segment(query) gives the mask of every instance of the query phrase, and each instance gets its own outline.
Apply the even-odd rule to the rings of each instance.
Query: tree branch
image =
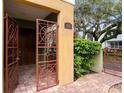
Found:
[[[120,35],[120,30],[122,29],[114,29],[109,31],[108,32],[107,34],[106,32],[105,36],[99,41],[102,43],[107,40],[109,40],[113,38],[116,38],[119,33]],[[114,32],[112,36],[111,34],[108,38],[107,36],[108,34],[110,32]]]

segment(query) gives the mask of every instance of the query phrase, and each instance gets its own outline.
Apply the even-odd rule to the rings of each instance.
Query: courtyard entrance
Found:
[[[58,27],[56,23],[56,22],[39,19],[36,19],[35,26],[37,26],[33,29],[19,27],[18,22],[19,21],[7,15],[9,14],[6,14],[6,16],[4,20],[4,45],[5,46],[4,53],[4,92],[7,93],[27,93],[30,89],[31,93],[35,93],[37,91],[54,86],[58,84],[57,69],[57,59],[56,61],[57,55],[57,31]]]

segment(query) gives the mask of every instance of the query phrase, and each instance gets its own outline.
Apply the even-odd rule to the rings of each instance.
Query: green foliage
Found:
[[[82,36],[84,36],[81,38],[84,38],[86,34],[90,34],[94,37],[95,41],[99,41],[98,40],[102,43],[107,40],[114,38],[116,38],[118,34],[122,34],[122,0],[76,0],[74,10],[74,25],[75,33],[76,33],[83,32]],[[73,34],[75,35],[77,34]]]
[[[98,54],[100,49],[101,49],[101,43],[97,41],[93,41],[95,42],[87,40],[78,38],[75,38],[74,41],[74,74],[77,79],[79,77],[90,72],[90,68],[91,68],[94,62],[93,60],[92,60],[94,56]]]

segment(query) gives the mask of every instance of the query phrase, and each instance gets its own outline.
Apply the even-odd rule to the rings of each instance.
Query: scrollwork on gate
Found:
[[[46,88],[53,86],[57,84],[57,76],[56,72],[57,74],[56,63],[56,44],[57,36],[56,38],[57,34],[57,24],[54,22],[47,21],[39,19],[37,21],[37,29],[36,34],[37,34],[36,38],[37,38],[36,40],[37,44],[36,46],[37,50],[36,55],[39,55],[36,58],[37,68],[36,68],[38,72],[37,75],[37,90],[43,89]]]
[[[18,74],[18,59],[17,61],[18,55],[18,26],[14,19],[10,17],[6,14],[5,21],[5,31],[6,37],[5,35],[6,39],[6,42],[5,40],[6,44],[6,93],[13,93],[14,89],[17,87],[18,81],[18,77],[19,79]]]

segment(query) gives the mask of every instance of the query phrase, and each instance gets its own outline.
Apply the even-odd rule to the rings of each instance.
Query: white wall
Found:
[[[93,59],[95,63],[94,64],[92,68],[91,69],[92,71],[97,72],[102,72],[103,68],[103,50],[101,49],[98,55],[96,55]]]

